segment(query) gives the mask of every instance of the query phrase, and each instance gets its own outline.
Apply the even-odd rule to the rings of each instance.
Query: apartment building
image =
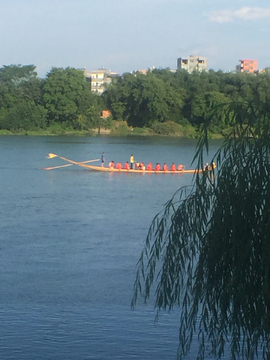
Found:
[[[87,80],[91,81],[91,91],[101,94],[105,91],[107,86],[111,83],[112,79],[112,77],[120,75],[115,72],[103,68],[98,70],[90,71],[84,69],[84,74]]]
[[[254,60],[245,59],[243,60],[239,60],[240,62],[240,64],[236,66],[236,72],[240,72],[253,73],[257,72],[258,68],[258,61],[253,59]]]
[[[177,61],[177,69],[184,69],[191,73],[195,70],[196,71],[207,71],[208,69],[208,61],[206,57],[192,55],[186,58],[178,58]]]

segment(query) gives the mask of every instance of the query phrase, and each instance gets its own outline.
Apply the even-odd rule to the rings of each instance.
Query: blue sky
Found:
[[[1,0],[0,23],[0,66],[14,64],[35,64],[39,76],[43,77],[54,67],[69,67],[81,68],[85,66],[89,71],[104,67],[120,73],[141,69],[147,69],[153,66],[157,68],[176,68],[177,58],[192,55],[207,56],[209,68],[225,71],[234,70],[240,59],[257,59],[259,68],[270,67],[270,52],[268,43],[270,31],[270,0],[229,0],[225,1],[213,0],[59,0]]]

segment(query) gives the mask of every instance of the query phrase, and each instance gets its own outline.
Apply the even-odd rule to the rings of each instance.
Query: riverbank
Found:
[[[63,124],[59,124],[42,129],[32,130],[26,130],[22,129],[14,131],[6,130],[0,130],[0,135],[13,135],[36,136],[87,136],[91,137],[100,135],[105,136],[151,136],[172,137],[176,137],[190,139],[196,139],[198,134],[196,129],[192,126],[184,126],[171,122],[167,122],[153,125],[152,127],[145,127],[141,128],[128,126],[125,121],[118,122],[114,122],[112,128],[103,128],[103,127],[86,130],[76,130]],[[211,139],[219,139],[224,136],[221,134],[212,134]]]
[[[104,136],[142,136],[165,137],[174,137],[190,139],[196,138],[197,137],[187,136],[176,134],[164,135],[166,134],[157,134],[153,132],[147,131],[139,131],[129,132],[113,131],[106,129],[102,129],[99,131],[96,129],[90,131],[80,130],[65,130],[57,132],[53,132],[48,130],[24,131],[26,130],[18,131],[14,132],[6,130],[0,130],[0,135],[11,136],[17,135],[28,136],[79,136],[83,137],[83,136],[87,137]],[[213,134],[211,139],[220,139],[224,137],[220,134]]]

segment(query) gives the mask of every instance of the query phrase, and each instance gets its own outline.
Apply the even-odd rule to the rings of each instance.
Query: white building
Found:
[[[111,83],[112,79],[112,77],[120,75],[115,72],[103,68],[98,70],[90,71],[84,69],[84,73],[85,77],[91,81],[91,91],[101,94],[105,91],[107,86]]]
[[[191,73],[195,70],[196,71],[203,71],[203,70],[207,71],[208,69],[208,61],[206,57],[192,55],[186,58],[178,58],[177,61],[177,69],[184,69]]]

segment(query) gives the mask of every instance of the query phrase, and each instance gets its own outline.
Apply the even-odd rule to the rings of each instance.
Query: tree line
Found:
[[[70,128],[78,130],[87,130],[91,128],[96,127],[100,119],[100,114],[101,110],[104,106],[100,97],[91,92],[91,87],[90,83],[86,81],[82,71],[71,68],[52,68],[44,80],[38,77],[34,65],[11,65],[0,68],[0,129],[4,129],[16,132],[22,130],[29,131],[50,128]]]
[[[110,126],[110,122],[101,119],[100,114],[103,109],[109,109],[112,114],[112,120],[125,121],[130,128],[147,128],[155,133],[167,135],[174,134],[196,136],[197,130],[211,118],[211,133],[226,135],[230,126],[224,105],[247,102],[268,102],[270,95],[270,74],[223,73],[222,71],[194,72],[190,74],[185,70],[180,70],[173,72],[168,69],[157,69],[150,71],[145,75],[138,72],[133,74],[125,73],[121,77],[113,78],[106,90],[101,96],[91,92],[91,83],[86,80],[82,71],[71,68],[53,68],[43,80],[37,76],[34,65],[11,65],[0,68],[0,129],[6,129],[11,131],[43,129],[57,127],[68,127],[78,130],[88,130],[101,126]]]
[[[139,73],[133,74],[124,74],[121,78],[115,79],[112,84],[103,95],[108,106],[111,110],[114,118],[124,118],[130,126],[139,127],[151,127],[155,129],[162,128],[162,124],[173,122],[183,128],[192,126],[196,130],[211,118],[211,132],[222,134],[228,132],[228,123],[226,119],[226,105],[233,103],[252,102],[256,103],[259,101],[268,102],[270,97],[270,74],[223,73],[222,71],[194,72],[190,74],[185,70],[179,70],[173,73],[168,69],[159,70],[150,71],[145,75]]]

